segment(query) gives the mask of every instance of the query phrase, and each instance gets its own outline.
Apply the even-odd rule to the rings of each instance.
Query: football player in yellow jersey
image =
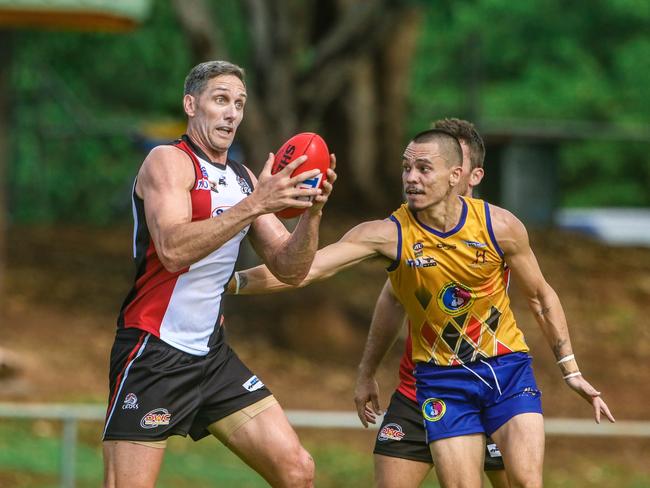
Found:
[[[406,340],[404,353],[399,366],[400,383],[392,396],[380,426],[374,448],[375,485],[380,488],[387,487],[418,488],[434,466],[426,439],[426,433],[422,420],[422,413],[416,400],[415,385],[411,355],[411,338],[409,333]],[[396,340],[399,330],[398,324],[402,324],[407,320],[404,308],[394,294],[391,283],[388,278],[377,300],[362,359],[359,365],[354,398],[360,420],[366,428],[369,423],[376,423],[377,414],[381,414],[378,385],[375,379],[375,374],[381,362]],[[465,120],[453,118],[435,121],[433,128],[445,130],[459,140],[463,154],[462,174],[458,191],[463,196],[472,197],[474,187],[480,183],[484,175],[485,148],[482,138],[472,123]],[[509,488],[501,453],[493,440],[488,438],[485,453],[484,470],[493,488]],[[508,280],[509,270],[505,271],[504,280]]]
[[[407,312],[411,324],[417,395],[427,430],[427,438],[439,481],[444,486],[467,487],[481,486],[485,435],[491,435],[502,451],[509,481],[513,486],[542,487],[544,431],[540,400],[522,332],[516,327],[502,277],[505,264],[511,269],[527,298],[531,309],[557,359],[566,384],[592,405],[596,422],[604,415],[613,423],[614,419],[597,390],[583,377],[573,354],[564,312],[557,295],[544,278],[529,244],[527,232],[522,223],[507,210],[459,195],[462,172],[462,149],[457,139],[446,132],[433,129],[419,134],[407,145],[402,158],[402,181],[407,203],[386,219],[361,223],[349,231],[338,242],[319,250],[304,284],[326,277],[371,257],[384,258],[395,295]],[[234,292],[260,293],[288,289],[261,266],[238,276]]]

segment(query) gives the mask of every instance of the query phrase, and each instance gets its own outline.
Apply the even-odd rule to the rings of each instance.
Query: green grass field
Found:
[[[647,469],[640,469],[627,461],[619,446],[630,446],[626,441],[589,441],[590,449],[575,449],[576,440],[547,441],[547,460],[545,472],[545,486],[563,488],[601,487],[640,488],[650,486],[650,475]],[[57,423],[44,421],[1,421],[0,426],[0,488],[58,488],[60,468],[60,427]],[[240,488],[252,488],[268,486],[262,479],[219,443],[210,439],[196,443],[180,438],[171,438],[157,487],[162,488],[203,488],[230,486]],[[299,431],[302,440],[315,459],[317,467],[316,487],[332,488],[372,486],[372,458],[369,454],[373,436],[371,432],[349,431],[318,431],[313,429]],[[76,472],[78,488],[100,486],[102,476],[101,446],[99,442],[100,428],[97,424],[86,423],[80,425]],[[643,460],[647,453],[649,441],[638,441],[630,448]],[[428,488],[437,487],[436,479],[432,476],[422,487]],[[607,452],[616,454],[608,457]],[[566,453],[572,453],[569,459]]]

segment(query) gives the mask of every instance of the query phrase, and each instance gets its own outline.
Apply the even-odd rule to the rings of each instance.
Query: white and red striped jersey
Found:
[[[134,224],[133,252],[136,266],[135,284],[125,300],[118,319],[118,328],[136,328],[149,332],[175,348],[194,355],[206,355],[215,344],[216,332],[222,324],[222,296],[233,271],[238,256],[240,243],[249,230],[247,226],[223,245],[202,259],[177,272],[170,272],[161,264],[149,232],[145,218],[143,200],[136,195],[134,183],[132,197]],[[230,160],[224,165],[213,162],[185,135],[172,144],[188,154],[195,170],[195,183],[191,192],[192,222],[216,217],[248,196],[254,188],[248,172],[243,165]]]

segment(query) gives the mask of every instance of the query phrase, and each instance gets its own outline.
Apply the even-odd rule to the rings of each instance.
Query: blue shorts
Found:
[[[542,413],[541,402],[541,392],[538,390],[531,366],[532,359],[528,354],[517,352],[477,361],[458,366],[437,366],[430,363],[416,363],[415,371],[417,400],[421,408],[427,433],[427,443],[445,438],[480,433],[490,435],[514,416],[523,413]]]

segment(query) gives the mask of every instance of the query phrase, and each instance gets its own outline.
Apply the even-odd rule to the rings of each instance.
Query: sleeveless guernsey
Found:
[[[527,352],[528,348],[511,312],[505,279],[503,255],[493,234],[488,204],[482,200],[460,197],[462,205],[461,217],[457,225],[449,232],[440,232],[423,224],[403,205],[390,217],[398,226],[398,248],[397,259],[389,269],[389,275],[395,294],[406,310],[410,325],[412,362],[428,362],[443,366],[452,366],[513,352]]]
[[[234,269],[240,243],[249,230],[247,226],[223,245],[202,259],[175,273],[166,270],[161,263],[148,230],[144,212],[144,202],[136,195],[134,183],[132,195],[134,223],[134,235],[133,250],[136,267],[135,283],[123,304],[118,320],[118,328],[137,328],[152,334],[173,347],[192,355],[206,355],[219,340],[217,332],[223,321],[222,308],[222,295]],[[224,165],[210,162],[208,157],[186,135],[172,144],[189,155],[195,171],[195,184],[190,192],[192,211],[192,221],[217,218],[225,211],[238,203],[252,192],[253,184],[247,171],[243,165],[230,160]]]
[[[412,345],[410,321],[407,321],[408,328],[407,335],[405,342],[405,349],[400,361],[399,368],[399,383],[396,389],[402,394],[416,403],[416,393],[414,371],[415,366],[412,359]],[[505,267],[503,277],[507,292],[510,279],[510,268]]]

